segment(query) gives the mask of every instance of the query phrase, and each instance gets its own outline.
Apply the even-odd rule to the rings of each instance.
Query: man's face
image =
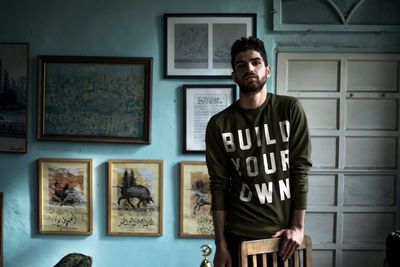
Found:
[[[271,70],[270,66],[266,66],[264,61],[261,56],[260,53],[254,50],[247,50],[236,54],[235,61],[234,70],[232,74],[232,79],[239,85],[241,93],[248,94],[252,94],[257,93],[262,90],[267,80],[271,75]]]

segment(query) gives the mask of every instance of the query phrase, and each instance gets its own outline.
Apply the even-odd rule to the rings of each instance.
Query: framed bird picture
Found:
[[[58,158],[39,158],[39,232],[43,234],[62,234],[89,235],[93,233],[92,204],[92,176],[93,174],[92,159]]]

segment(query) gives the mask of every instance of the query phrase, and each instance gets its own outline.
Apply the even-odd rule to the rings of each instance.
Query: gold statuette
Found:
[[[212,247],[210,245],[206,244],[205,244],[201,246],[201,251],[202,253],[204,258],[200,266],[201,267],[213,267],[212,263],[208,260],[208,258],[206,257],[210,255],[212,251]]]

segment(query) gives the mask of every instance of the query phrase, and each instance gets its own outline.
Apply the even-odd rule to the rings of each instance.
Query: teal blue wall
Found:
[[[93,256],[95,267],[126,266],[160,266],[179,267],[199,266],[201,260],[200,246],[205,243],[213,244],[212,240],[179,238],[179,162],[183,160],[204,160],[204,155],[181,154],[182,134],[182,94],[181,85],[187,83],[229,83],[229,80],[205,80],[163,79],[163,14],[192,12],[201,13],[257,13],[258,36],[265,41],[269,59],[274,68],[275,52],[281,50],[300,51],[399,52],[400,40],[398,33],[296,33],[292,32],[276,33],[272,32],[272,1],[260,0],[104,0],[69,1],[53,0],[26,1],[21,0],[0,0],[0,42],[30,42],[29,87],[29,141],[27,154],[0,154],[0,189],[5,195],[4,226],[4,262],[6,267],[28,266],[33,267],[53,266],[61,257],[70,252],[79,252]],[[150,145],[75,143],[37,141],[35,136],[37,119],[37,55],[64,55],[153,57],[152,141]],[[164,159],[164,188],[163,235],[159,237],[114,237],[106,235],[107,223],[106,189],[107,169],[106,164],[109,159]],[[87,236],[51,236],[38,234],[37,177],[37,161],[39,157],[94,158],[94,234]],[[269,91],[274,91],[274,77],[268,83]]]

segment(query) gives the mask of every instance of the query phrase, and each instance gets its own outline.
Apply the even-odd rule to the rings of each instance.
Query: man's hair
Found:
[[[255,37],[250,36],[252,37],[245,38],[247,37],[242,37],[242,38],[235,41],[231,48],[231,63],[233,71],[235,68],[235,59],[237,54],[248,50],[254,50],[260,53],[261,56],[265,63],[265,65],[268,65],[268,62],[264,45],[263,41]]]

